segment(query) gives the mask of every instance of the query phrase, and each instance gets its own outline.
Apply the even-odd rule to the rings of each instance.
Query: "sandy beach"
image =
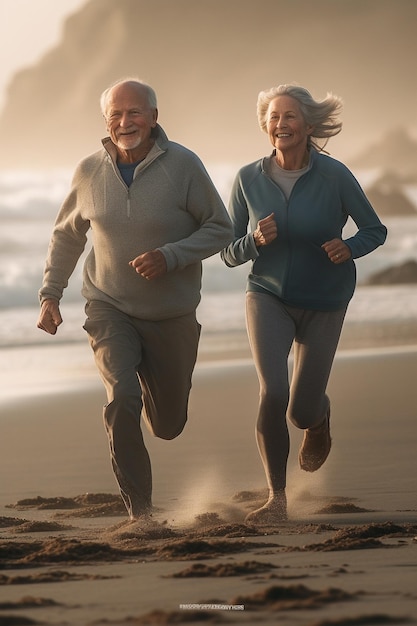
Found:
[[[333,449],[327,462],[316,474],[306,474],[297,467],[297,454],[302,434],[292,427],[288,493],[290,520],[275,528],[256,528],[244,524],[244,516],[264,497],[265,483],[254,436],[258,388],[255,371],[244,338],[236,336],[214,342],[204,339],[194,378],[188,426],[178,439],[167,443],[147,436],[154,474],[154,525],[144,528],[128,523],[111,470],[101,413],[105,397],[87,345],[75,344],[2,350],[0,531],[0,625],[37,624],[82,626],[92,625],[224,623],[301,626],[417,624],[417,464],[416,460],[417,428],[417,346],[382,346],[359,350],[339,349],[329,386],[333,410]]]

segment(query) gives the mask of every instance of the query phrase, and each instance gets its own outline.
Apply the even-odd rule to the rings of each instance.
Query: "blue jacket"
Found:
[[[221,252],[222,259],[230,268],[253,260],[247,287],[249,291],[266,291],[274,294],[288,305],[306,309],[329,311],[342,309],[346,306],[353,295],[356,283],[356,271],[354,259],[366,255],[385,242],[387,232],[352,173],[341,162],[312,150],[311,159],[311,168],[297,180],[288,201],[277,184],[265,172],[265,158],[245,166],[238,172],[232,189],[229,210],[234,228],[234,241]],[[350,215],[358,229],[355,235],[345,240],[353,255],[349,261],[341,264],[332,263],[321,246],[325,242],[335,238],[342,238],[342,230]],[[279,236],[270,244],[256,249],[253,234],[259,220],[274,212]]]

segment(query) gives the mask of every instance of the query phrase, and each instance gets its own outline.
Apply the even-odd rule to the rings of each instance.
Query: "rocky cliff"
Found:
[[[96,150],[104,130],[98,104],[100,93],[111,81],[128,75],[138,76],[154,86],[159,97],[160,121],[171,138],[188,146],[210,161],[247,162],[269,151],[268,139],[257,129],[256,100],[259,90],[284,82],[296,82],[308,87],[318,99],[333,91],[345,99],[345,131],[328,145],[334,155],[343,154],[343,146],[357,153],[372,139],[401,121],[404,126],[417,128],[417,84],[414,79],[417,42],[415,31],[417,4],[414,0],[352,0],[346,2],[329,0],[230,0],[89,0],[82,9],[67,20],[60,44],[45,55],[38,64],[24,69],[10,83],[5,107],[0,117],[2,144],[0,166],[69,166],[87,153]]]

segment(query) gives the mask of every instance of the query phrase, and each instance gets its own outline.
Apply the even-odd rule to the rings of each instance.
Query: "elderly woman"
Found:
[[[239,171],[233,186],[229,207],[234,229],[234,240],[221,254],[226,266],[233,267],[252,260],[247,286],[246,313],[248,335],[260,385],[260,400],[256,431],[257,443],[267,478],[269,497],[265,505],[249,514],[245,520],[258,524],[274,524],[287,519],[286,474],[289,445],[287,418],[298,428],[305,431],[298,462],[303,470],[313,472],[321,467],[330,452],[330,404],[326,389],[348,304],[354,293],[356,278],[354,259],[369,253],[385,242],[386,231],[357,181],[345,166],[322,152],[329,138],[340,132],[342,124],[339,120],[342,103],[340,98],[329,93],[323,101],[316,101],[306,89],[295,85],[281,85],[259,93],[257,107],[259,126],[268,135],[273,147],[272,154],[244,167]],[[357,233],[344,240],[341,231],[350,215],[357,227]],[[288,358],[292,346],[294,360],[292,378],[289,385]]]

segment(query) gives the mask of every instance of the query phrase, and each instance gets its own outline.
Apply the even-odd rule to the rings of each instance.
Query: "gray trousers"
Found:
[[[287,418],[298,428],[305,429],[319,425],[324,419],[329,406],[329,399],[325,393],[347,308],[334,312],[311,311],[287,306],[272,294],[248,292],[246,300],[246,315],[248,335],[260,385],[260,398],[256,432],[258,447],[264,467],[270,492],[278,491],[285,488],[287,464],[290,445]],[[291,385],[289,379],[288,358],[292,347],[294,360]]]
[[[86,305],[87,318],[84,327],[88,334],[96,364],[107,393],[107,403],[104,408],[104,422],[108,436],[113,470],[130,517],[136,517],[151,510],[152,504],[152,481],[151,464],[141,431],[141,414],[153,435],[168,440],[177,437],[182,431],[187,420],[188,403],[192,375],[197,356],[200,328],[194,313],[176,318],[159,321],[150,321],[138,319],[121,312],[110,304],[94,300]]]

